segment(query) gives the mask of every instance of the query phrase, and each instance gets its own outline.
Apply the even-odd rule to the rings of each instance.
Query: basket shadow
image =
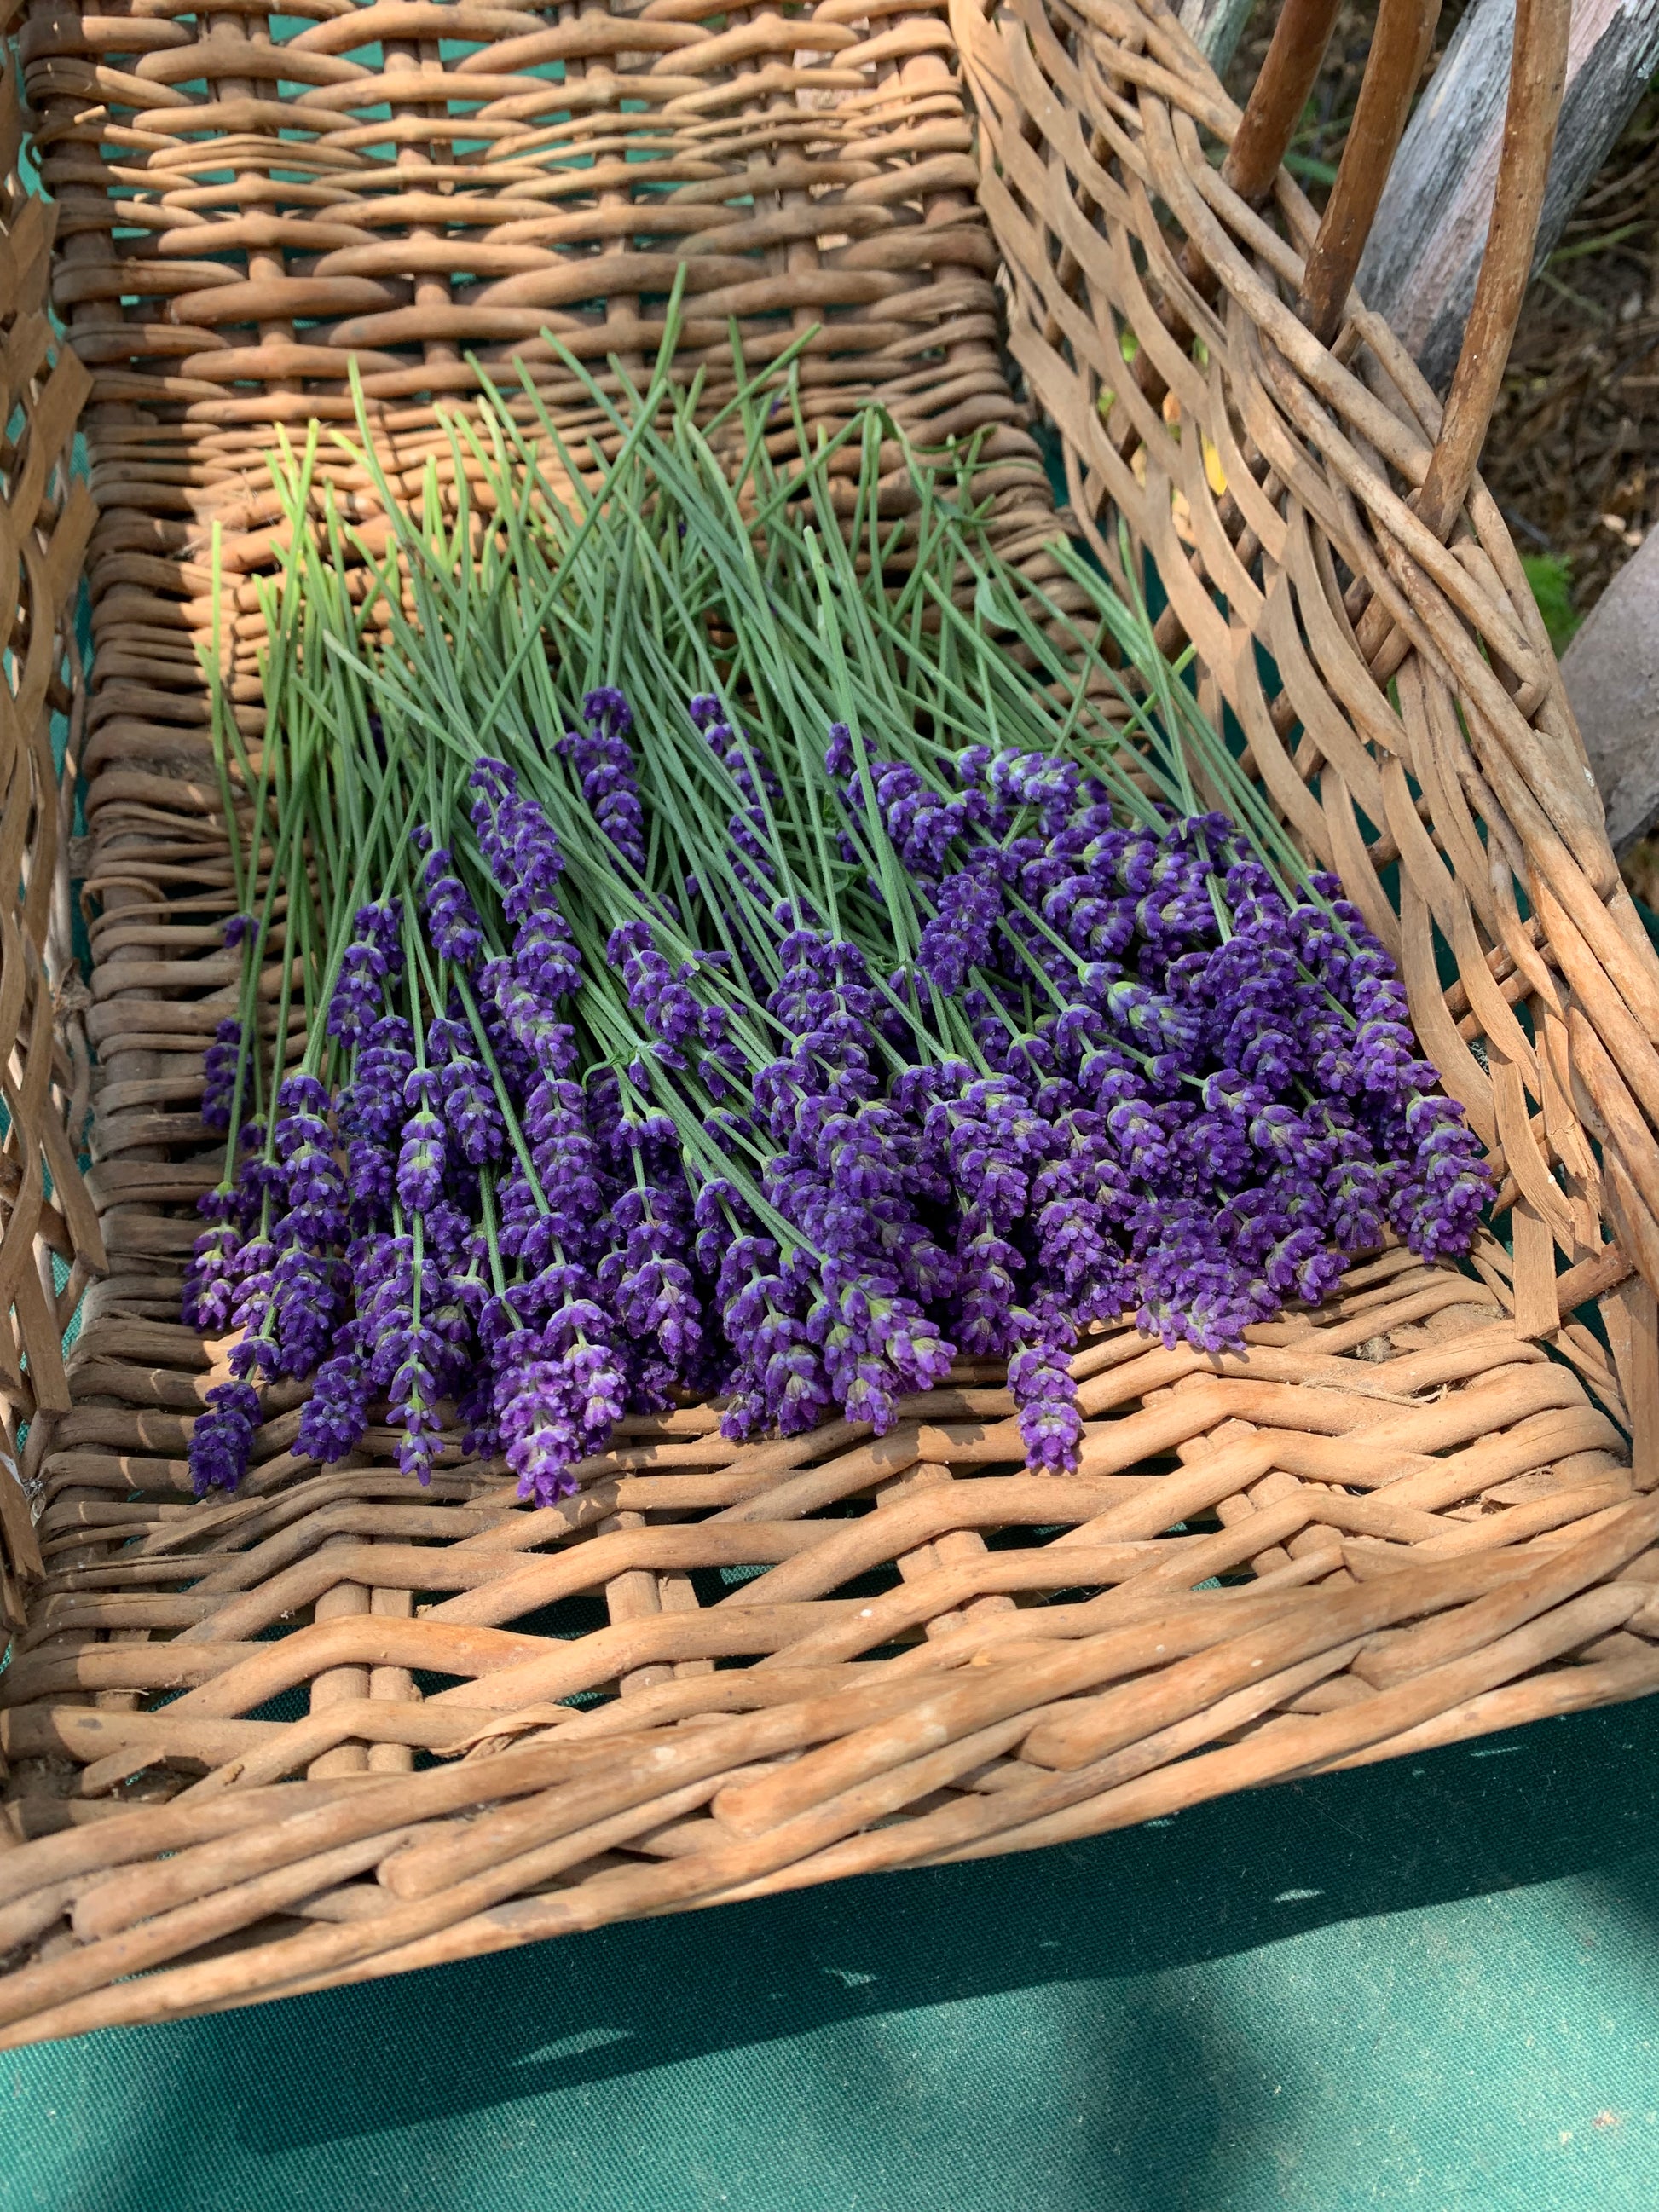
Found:
[[[1659,1698],[1374,1767],[1222,1800],[1165,1822],[1039,1853],[835,1885],[731,1907],[611,1928],[586,1936],[180,2027],[198,2048],[179,2055],[195,2075],[234,2082],[239,2141],[267,2154],[437,2120],[829,2027],[1062,1982],[1120,1981],[1235,1955],[1340,1920],[1383,1915],[1592,1871],[1620,1893],[1633,1924],[1659,1923],[1659,1856],[1643,1857],[1659,1813]],[[1113,2165],[1146,2178],[1149,2203],[1178,2201],[1219,2156],[1230,2070],[1256,2081],[1273,2055],[1239,2050],[1237,2024],[1206,2021],[1201,1993],[1183,1986],[1179,2008],[1152,1983],[1136,1993],[1133,2037],[1102,2024],[1101,2076],[1115,2082]]]

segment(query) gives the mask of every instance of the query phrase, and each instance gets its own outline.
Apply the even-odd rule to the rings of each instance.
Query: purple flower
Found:
[[[1008,1382],[1018,1408],[1022,1437],[1030,1465],[1055,1473],[1076,1471],[1084,1424],[1075,1405],[1076,1388],[1060,1344],[1060,1332],[1050,1330],[1037,1334],[1034,1340],[1020,1344],[1009,1360]]]
[[[859,768],[857,752],[846,724],[831,724],[823,762],[828,774],[840,782],[842,801],[854,815],[866,812],[866,773],[885,835],[908,871],[927,883],[935,882],[945,870],[948,850],[955,842],[990,823],[993,811],[981,791],[970,787],[951,799],[928,783],[911,763],[884,759],[866,752],[864,773]]]
[[[992,794],[1012,806],[1036,808],[1044,836],[1052,837],[1066,826],[1077,804],[1082,773],[1073,762],[1034,751],[1004,750],[993,757],[985,773]]]
[[[574,1033],[569,1024],[561,1022],[547,1000],[521,979],[508,959],[487,962],[479,976],[482,988],[496,1011],[507,1031],[529,1066],[547,1074],[563,1075],[574,1065]]]
[[[726,770],[744,804],[731,814],[726,832],[737,854],[732,872],[754,896],[763,899],[771,896],[775,866],[768,842],[768,807],[782,799],[782,787],[770,763],[726,719],[718,700],[709,694],[693,698],[689,705],[691,720]]]
[[[471,808],[471,819],[487,862],[501,891],[507,916],[516,924],[555,908],[556,885],[564,866],[557,839],[539,803],[521,796],[516,773],[499,761],[483,757],[475,763],[468,781],[477,795]]]
[[[402,973],[401,902],[395,899],[382,904],[366,904],[354,916],[354,935],[343,955],[326,1019],[327,1033],[347,1044],[361,1042],[382,1010],[385,991],[396,983]]]
[[[643,809],[639,795],[632,752],[626,740],[634,721],[631,711],[620,690],[608,687],[589,691],[583,700],[583,714],[590,726],[590,735],[566,732],[557,742],[555,750],[570,762],[597,824],[617,852],[636,869],[643,871],[646,861]]]
[[[296,1244],[278,1253],[270,1272],[270,1315],[277,1347],[274,1359],[262,1362],[267,1371],[301,1377],[312,1374],[329,1352],[334,1340],[340,1272],[335,1261]]]
[[[963,870],[945,878],[937,892],[937,911],[922,929],[917,962],[936,990],[945,997],[955,996],[964,988],[970,968],[988,966],[991,959],[994,931],[1002,915],[1003,900],[1000,884],[979,871]]]
[[[574,1256],[586,1257],[601,1243],[605,1199],[601,1182],[602,1160],[588,1121],[587,1103],[580,1086],[567,1079],[548,1079],[538,1083],[525,1102],[522,1123],[544,1198],[539,1212],[550,1237]]]
[[[481,990],[476,1006],[490,1054],[511,1098],[520,1100],[538,1078],[536,1062],[514,1036],[493,994]]]
[[[423,1486],[430,1481],[434,1451],[442,1432],[437,1416],[438,1371],[443,1358],[443,1347],[436,1332],[428,1326],[417,1326],[410,1329],[403,1360],[391,1384],[391,1419],[399,1432],[395,1452],[400,1473],[416,1477]]]
[[[462,1158],[475,1168],[501,1158],[507,1146],[506,1131],[489,1075],[481,1061],[468,1053],[454,1053],[440,1071],[440,1090],[443,1112]]]
[[[234,1103],[242,1047],[242,1032],[240,1020],[228,1017],[217,1024],[214,1041],[204,1054],[204,1085],[200,1118],[210,1129],[228,1131]]]
[[[242,1243],[235,1227],[225,1223],[209,1229],[195,1240],[192,1258],[186,1273],[182,1309],[184,1322],[207,1336],[221,1336],[230,1325],[236,1284],[236,1267]]]
[[[811,1429],[835,1410],[837,1401],[821,1354],[799,1315],[800,1285],[763,1271],[767,1258],[775,1258],[775,1249],[764,1240],[740,1238],[720,1271],[726,1333],[740,1354],[740,1365],[732,1387],[732,1403],[722,1419],[722,1433],[738,1441],[771,1426],[789,1436]]]
[[[1418,1093],[1404,1114],[1404,1134],[1412,1156],[1405,1162],[1389,1208],[1392,1224],[1413,1250],[1430,1261],[1467,1254],[1482,1209],[1492,1194],[1492,1177],[1476,1138],[1462,1120],[1462,1109],[1449,1099]]]
[[[507,1334],[495,1350],[495,1425],[510,1469],[518,1476],[520,1495],[544,1508],[578,1486],[570,1468],[580,1455],[559,1363],[547,1356],[538,1332],[521,1328]]]
[[[430,1070],[419,1070],[410,1077],[404,1096],[413,1109],[403,1129],[397,1169],[396,1186],[398,1200],[407,1212],[422,1212],[435,1202],[442,1188],[446,1165],[446,1143],[444,1126],[428,1102],[440,1079]]]
[[[405,1358],[413,1327],[414,1269],[412,1237],[376,1233],[356,1240],[347,1255],[356,1297],[360,1348],[372,1394],[387,1391]]]
[[[206,1395],[207,1411],[193,1420],[187,1449],[192,1490],[198,1498],[215,1487],[234,1492],[246,1470],[252,1438],[260,1421],[260,1404],[255,1389],[243,1379],[216,1385]]]
[[[501,1453],[502,1446],[495,1409],[495,1376],[487,1361],[477,1360],[457,1394],[457,1408],[462,1427],[462,1449],[467,1455],[491,1460]]]
[[[696,969],[690,962],[673,968],[657,948],[649,923],[636,919],[614,929],[607,943],[607,959],[622,971],[630,1007],[668,1050],[667,1065],[677,1067],[684,1066],[684,1048],[705,1035],[704,1010],[688,986]]]
[[[567,924],[555,909],[526,920],[515,937],[512,958],[514,974],[524,989],[549,1002],[581,989],[581,966]]]
[[[295,1446],[297,1453],[316,1458],[324,1467],[338,1462],[358,1445],[368,1425],[369,1395],[368,1372],[362,1355],[360,1325],[353,1322],[342,1334],[342,1349],[319,1367],[311,1395],[302,1412]]]
[[[334,1139],[325,1122],[317,1114],[301,1110],[281,1116],[273,1126],[272,1142],[283,1170],[283,1185],[293,1237],[319,1247],[335,1242],[343,1232],[345,1216],[345,1180],[334,1155]]]
[[[607,1255],[597,1271],[597,1280],[627,1331],[637,1338],[654,1339],[672,1373],[689,1378],[696,1370],[703,1348],[704,1321],[690,1269],[690,1225],[684,1194],[647,1186],[623,1193],[611,1213],[611,1233],[623,1243]]]
[[[471,896],[453,869],[453,856],[447,848],[433,845],[430,830],[418,834],[432,848],[422,870],[421,879],[423,903],[434,948],[441,957],[448,959],[469,969],[481,959],[486,947],[481,923]]]
[[[374,1024],[357,1054],[353,1081],[340,1096],[339,1107],[341,1127],[349,1134],[362,1134],[386,1145],[399,1132],[404,1115],[404,1089],[414,1068],[413,1036],[410,1024],[403,1017],[386,1016]]]
[[[353,1233],[360,1235],[384,1224],[390,1214],[395,1188],[396,1161],[389,1147],[368,1137],[356,1136],[350,1139],[347,1146],[348,1220]]]
[[[495,1346],[492,1359],[496,1380],[495,1418],[508,1466],[519,1478],[520,1495],[544,1506],[576,1490],[574,1465],[608,1442],[611,1426],[625,1408],[626,1385],[620,1364],[605,1346],[590,1340],[581,1324],[604,1328],[604,1316],[590,1301],[568,1301],[539,1331],[524,1328],[510,1330]]]

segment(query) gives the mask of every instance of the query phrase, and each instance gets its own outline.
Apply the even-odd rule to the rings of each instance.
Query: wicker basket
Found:
[[[32,0],[17,41],[42,175],[55,205],[58,351],[42,313],[51,211],[17,184],[15,70],[3,107],[5,539],[22,583],[4,692],[5,848],[25,886],[0,917],[0,1006],[15,1031],[0,1285],[14,1316],[0,1382],[27,1423],[20,1482],[0,1463],[1,1594],[17,1633],[1,1695],[0,2044],[193,2013],[884,1866],[1023,1850],[1164,1814],[1240,1787],[1437,1743],[1659,1686],[1659,972],[1619,880],[1546,639],[1492,501],[1471,473],[1530,243],[1559,82],[1565,0],[1521,9],[1512,144],[1472,349],[1442,424],[1434,400],[1346,281],[1415,76],[1418,0],[1387,0],[1361,143],[1324,228],[1278,169],[1334,1],[1294,0],[1243,123],[1158,0],[831,0],[785,15],[710,0],[531,10],[432,0],[258,0],[201,14]],[[818,324],[805,367],[810,416],[828,423],[878,394],[922,441],[983,433],[984,484],[1016,556],[1038,564],[1057,526],[1000,349],[999,264],[1030,392],[1061,431],[1077,516],[1109,561],[1121,557],[1113,511],[1167,586],[1169,638],[1197,644],[1205,697],[1237,714],[1263,787],[1399,951],[1419,1028],[1499,1162],[1496,1233],[1466,1271],[1389,1251],[1348,1277],[1341,1297],[1255,1331],[1246,1357],[1150,1347],[1127,1324],[1079,1355],[1085,1446],[1075,1479],[1022,1471],[1012,1404],[995,1376],[965,1370],[884,1439],[843,1422],[803,1438],[732,1446],[701,1408],[624,1425],[579,1497],[542,1512],[453,1449],[428,1492],[398,1477],[388,1436],[330,1470],[295,1455],[296,1406],[273,1388],[254,1468],[234,1498],[190,1501],[184,1453],[226,1351],[179,1324],[180,1268],[217,1173],[198,1055],[234,986],[218,925],[232,903],[199,652],[216,636],[238,670],[239,712],[256,738],[257,576],[277,517],[261,459],[278,428],[339,422],[355,351],[393,479],[412,491],[474,385],[468,354],[518,356],[574,424],[580,397],[541,332],[592,360],[644,359],[673,267],[689,262],[684,363],[721,357],[734,315],[752,358]],[[68,979],[51,713],[85,773],[90,993]],[[68,614],[84,553],[96,647],[83,687]],[[371,524],[371,484],[325,442],[323,465]],[[91,1167],[83,1188],[72,1140],[97,1054]],[[66,473],[77,410],[90,455],[90,494]],[[90,1279],[68,1363],[56,1332]],[[222,532],[226,588],[216,600],[210,544]]]

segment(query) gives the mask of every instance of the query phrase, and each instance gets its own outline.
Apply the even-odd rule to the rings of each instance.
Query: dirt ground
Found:
[[[1654,252],[1659,217],[1659,93],[1649,93],[1529,291],[1482,467],[1523,550],[1552,556],[1566,565],[1570,611],[1581,620],[1659,515],[1659,276]]]
[[[1528,292],[1481,467],[1520,549],[1559,652],[1620,567],[1659,520],[1659,87],[1645,97]],[[1318,92],[1291,151],[1291,163],[1316,201],[1330,183],[1360,81],[1376,7],[1364,3],[1343,9]],[[1229,88],[1245,97],[1267,45],[1277,9],[1262,4],[1229,75]],[[1659,836],[1635,848],[1625,868],[1632,890],[1659,908]],[[1446,7],[1437,35],[1437,59],[1447,44],[1462,8]]]
[[[1524,556],[1559,650],[1659,514],[1659,93],[1650,89],[1529,292],[1482,466]],[[1659,837],[1649,837],[1627,854],[1623,872],[1632,890],[1650,908],[1659,908]]]

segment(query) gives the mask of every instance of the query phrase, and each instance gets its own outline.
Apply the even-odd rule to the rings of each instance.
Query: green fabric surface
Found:
[[[1362,2206],[1486,2212],[1650,2212],[1659,2201],[1659,1702],[1652,1701],[1197,1808],[1170,1821],[1044,1853],[837,1885],[741,1906],[621,1927],[430,1973],[196,2021],[0,2055],[0,2207],[6,2212],[1346,2212]]]

